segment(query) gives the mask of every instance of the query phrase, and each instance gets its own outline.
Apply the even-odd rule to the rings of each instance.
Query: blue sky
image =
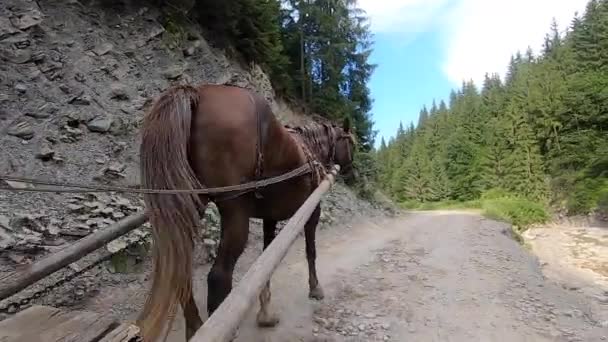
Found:
[[[371,61],[378,65],[369,84],[374,102],[372,111],[375,128],[378,132],[377,145],[383,136],[387,140],[395,134],[400,121],[405,125],[412,121],[417,124],[419,110],[424,105],[430,106],[433,100],[447,100],[450,90],[459,86],[464,79],[472,79],[480,84],[485,72],[497,72],[504,75],[511,54],[519,50],[525,50],[529,45],[537,52],[550,26],[552,18],[556,18],[561,30],[568,26],[576,11],[582,13],[588,0],[363,0],[357,2],[367,13],[371,22],[375,43]]]
[[[375,122],[375,129],[379,131],[377,139],[379,144],[382,135],[386,140],[395,133],[400,122],[406,127],[411,122],[417,125],[418,114],[423,105],[430,106],[434,98],[438,104],[441,99],[447,100],[449,93],[453,86],[441,70],[440,61],[437,57],[441,52],[437,32],[430,31],[421,34],[406,44],[402,44],[398,35],[382,34],[376,37],[375,51],[371,58],[371,62],[378,65],[369,85],[374,99],[373,108],[373,118]]]

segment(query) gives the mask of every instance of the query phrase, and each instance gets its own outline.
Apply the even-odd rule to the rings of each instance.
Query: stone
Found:
[[[80,73],[81,72],[76,72],[74,76],[74,79],[79,82],[81,83],[85,82],[86,78],[85,78],[84,74]]]
[[[55,155],[55,151],[50,147],[46,145],[42,147],[38,153],[36,153],[35,157],[43,161],[48,161],[52,160]]]
[[[46,60],[47,56],[44,52],[40,51],[32,54],[32,61],[37,62],[35,63],[40,63]]]
[[[61,84],[57,87],[64,93],[67,94],[71,93],[71,88],[66,84]]]
[[[3,228],[7,230],[12,230],[10,226],[10,219],[9,217],[4,215],[0,215],[0,228]]]
[[[165,32],[165,28],[163,26],[159,25],[155,25],[150,31],[148,35],[148,40],[150,40],[155,38]]]
[[[18,120],[8,127],[7,134],[13,136],[18,137],[25,140],[29,140],[33,138],[35,134],[34,130],[30,123],[24,120]]]
[[[3,51],[5,52],[0,51],[0,54],[10,62],[16,64],[24,64],[30,62],[32,59],[32,55],[31,51],[27,50],[18,50],[16,51]]]
[[[87,128],[92,132],[104,133],[109,131],[112,125],[113,121],[114,120],[110,117],[106,116],[99,116],[86,123]]]
[[[69,100],[68,102],[69,104],[78,105],[90,105],[92,100],[91,97],[85,94],[81,94],[81,95],[76,96]]]
[[[43,119],[48,118],[53,114],[54,114],[58,111],[57,107],[51,104],[46,103],[36,109],[32,109],[26,112],[24,115],[34,118],[39,119]]]
[[[89,202],[85,202],[82,204],[86,207],[91,209],[96,208],[103,207],[103,204],[101,202],[95,201],[91,201]]]
[[[0,224],[0,251],[7,249],[14,246],[16,242],[16,241],[13,236],[9,233],[9,229],[6,228],[8,227],[2,227]]]
[[[85,222],[86,225],[90,227],[98,227],[102,225],[103,223],[103,219],[101,218],[93,218],[86,221]]]
[[[112,214],[112,218],[118,220],[124,218],[126,216],[123,212],[117,211],[113,211]]]
[[[28,263],[28,259],[25,256],[13,253],[9,253],[8,256],[8,258],[16,264],[24,264]]]
[[[102,56],[108,53],[113,50],[113,45],[110,43],[106,43],[108,42],[104,43],[103,43],[97,46],[93,49],[93,53],[94,53],[98,56]]]
[[[100,210],[101,213],[105,215],[112,215],[114,213],[114,209],[110,207],[105,207]]]
[[[127,88],[124,84],[118,83],[114,83],[110,85],[110,97],[111,99],[122,100],[128,100],[129,96]]]
[[[194,47],[190,46],[188,47],[186,47],[183,51],[184,56],[189,57],[189,56],[193,56],[195,54],[196,50]]]
[[[10,20],[14,27],[21,30],[25,30],[32,27],[40,24],[43,20],[43,16],[41,12],[36,9],[32,9],[25,13],[21,13],[11,18]]]
[[[130,201],[128,199],[121,197],[117,197],[113,202],[114,205],[122,207],[127,207],[131,205]]]
[[[107,168],[106,171],[113,172],[122,172],[127,167],[123,164],[118,162],[111,162]]]
[[[82,205],[75,204],[71,203],[70,203],[66,206],[69,211],[75,213],[81,213],[84,211],[85,207]]]
[[[179,65],[175,65],[177,66],[172,66],[165,69],[162,73],[163,77],[170,80],[175,80],[182,76],[184,72],[184,68]]]
[[[24,94],[27,90],[27,86],[26,85],[21,83],[17,83],[15,86],[15,90],[17,90],[20,94]]]
[[[43,227],[40,221],[47,218],[43,215],[39,215],[37,216],[25,213],[17,213],[14,218],[10,222],[10,226],[21,231],[32,231],[39,232],[44,231]]]
[[[49,235],[54,236],[58,235],[61,231],[61,229],[58,225],[52,224],[50,224],[50,225],[45,228],[47,229],[45,229],[48,234]]]
[[[112,120],[112,123],[109,131],[112,135],[116,136],[120,136],[125,134],[128,133],[128,128],[129,126],[125,123],[123,119],[119,117],[117,117]]]
[[[125,176],[122,172],[127,167],[123,164],[118,162],[110,162],[108,166],[102,171],[102,175],[98,176],[95,176],[94,179],[99,180],[103,179],[103,176],[114,179],[120,178],[124,178]]]
[[[81,224],[76,224],[66,229],[62,230],[60,234],[70,236],[81,237],[89,235],[91,232],[91,230],[89,226]]]
[[[2,16],[0,16],[0,41],[1,41],[9,37],[18,33],[20,31],[16,29],[10,21],[8,17]]]

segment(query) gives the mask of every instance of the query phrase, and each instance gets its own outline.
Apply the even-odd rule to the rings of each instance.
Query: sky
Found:
[[[419,112],[423,105],[430,107],[433,101],[447,100],[451,89],[459,88],[463,80],[471,80],[480,85],[486,72],[491,73],[496,72],[504,76],[511,55],[520,50],[524,52],[529,45],[535,52],[540,50],[545,34],[549,32],[551,21],[555,18],[561,31],[568,27],[576,12],[583,13],[587,0],[365,0],[359,0],[357,4],[368,13],[375,42],[371,62],[378,65],[369,83],[372,97],[374,101],[372,111],[375,129],[379,131],[376,140],[378,145],[382,136],[387,140],[395,133],[401,121],[405,126],[412,122],[416,125]]]

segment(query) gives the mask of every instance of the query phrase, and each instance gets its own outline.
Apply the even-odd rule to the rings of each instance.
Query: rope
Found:
[[[19,189],[8,187],[0,187],[0,191],[7,191],[44,192],[67,193],[109,192],[149,194],[176,194],[180,193],[199,194],[205,194],[209,195],[226,193],[236,191],[253,190],[257,188],[276,184],[306,174],[312,171],[310,164],[306,163],[298,168],[278,176],[273,177],[258,181],[254,181],[235,185],[220,187],[200,189],[177,189],[173,190],[167,189],[142,189],[125,187],[105,186],[97,186],[69,183],[64,183],[17,177],[0,175],[0,180],[26,183],[38,185],[43,185],[70,188],[75,188],[77,189],[36,188],[23,188]]]

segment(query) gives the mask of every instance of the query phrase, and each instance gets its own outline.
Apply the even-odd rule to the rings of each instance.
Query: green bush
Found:
[[[608,182],[604,179],[585,179],[577,183],[567,199],[566,206],[568,213],[572,215],[581,214],[586,214],[591,212],[599,206],[600,197],[603,192],[608,190]]]
[[[503,189],[499,188],[493,188],[482,193],[481,198],[483,200],[490,200],[502,198],[507,198],[516,197],[516,196],[509,192]]]
[[[543,204],[520,198],[508,197],[510,198],[500,198],[484,200],[482,203],[482,208],[484,211],[484,215],[491,218],[508,222],[521,229],[525,229],[533,224],[542,223],[546,222],[550,217]]]
[[[434,202],[422,202],[414,200],[407,200],[399,203],[402,208],[414,210],[438,210],[445,209],[443,210],[456,209],[481,209],[481,201],[479,200],[464,201],[450,200]]]
[[[421,207],[422,203],[418,201],[414,200],[407,200],[399,203],[399,204],[402,208],[407,209],[413,210],[418,209]]]
[[[602,215],[608,215],[608,187],[602,188],[599,192],[597,203],[597,212]]]
[[[400,206],[406,209],[417,210],[482,209],[484,216],[494,219],[510,223],[516,227],[516,233],[526,229],[531,225],[545,222],[549,220],[550,216],[544,204],[539,202],[535,202],[518,196],[501,189],[493,189],[483,193],[480,200],[460,201],[451,200],[436,202],[421,202],[414,200],[409,200],[400,202]],[[606,207],[608,207],[608,188],[604,197]]]

